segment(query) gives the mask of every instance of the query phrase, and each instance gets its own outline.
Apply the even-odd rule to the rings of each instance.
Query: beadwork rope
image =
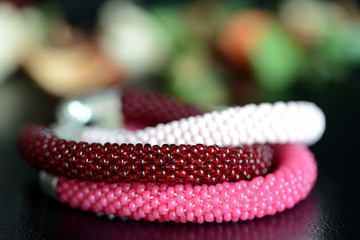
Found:
[[[317,167],[313,156],[309,149],[301,144],[287,144],[274,146],[278,166],[275,171],[263,177],[257,177],[250,181],[243,180],[233,183],[226,182],[221,184],[211,185],[206,184],[193,186],[189,184],[181,184],[173,185],[169,184],[139,183],[117,183],[113,184],[97,183],[69,179],[61,177],[57,186],[56,191],[60,201],[69,205],[73,208],[79,208],[85,211],[91,210],[96,213],[103,213],[107,215],[115,215],[119,217],[129,217],[136,220],[144,219],[150,221],[159,220],[157,221],[194,222],[200,223],[207,222],[215,222],[249,220],[275,214],[293,206],[308,195],[315,182],[317,174]]]
[[[269,145],[258,145],[238,147],[226,147],[198,145],[160,145],[138,144],[134,145],[130,144],[89,144],[85,142],[78,143],[57,138],[51,133],[50,129],[40,125],[30,125],[23,130],[19,140],[19,145],[23,156],[32,165],[51,174],[95,182],[104,182],[108,183],[121,182],[167,182],[200,184],[204,183],[213,184],[228,181],[238,181],[242,179],[248,180],[267,173],[272,165],[273,151]]]
[[[129,101],[123,108],[126,123],[135,123],[135,128],[142,125],[155,126],[135,131],[123,130],[112,132],[103,129],[86,128],[78,138],[95,144],[67,142],[52,135],[50,130],[42,126],[31,126],[24,131],[20,139],[20,146],[25,157],[34,165],[49,172],[61,176],[56,186],[56,193],[60,201],[74,208],[105,214],[109,216],[129,217],[135,220],[189,222],[217,222],[246,220],[275,214],[293,206],[308,195],[316,180],[317,168],[313,155],[305,145],[314,143],[322,136],[325,126],[325,119],[321,110],[312,103],[304,102],[294,102],[256,105],[252,104],[241,107],[234,107],[201,115],[199,110],[159,96],[145,95],[138,93],[123,95],[122,102]],[[179,177],[180,171],[173,175],[173,165],[166,163],[162,177],[156,174],[151,176],[144,170],[130,169],[144,164],[138,156],[132,156],[133,164],[127,165],[130,184],[117,171],[119,166],[111,164],[114,152],[107,150],[132,149],[125,154],[139,154],[146,158],[143,152],[149,149],[172,155],[166,151],[175,147],[191,152],[194,147],[197,155],[215,149],[226,154],[220,160],[226,161],[234,150],[241,150],[232,167],[246,167],[247,171],[236,170],[217,178],[222,183],[217,183],[209,172],[214,173],[212,168],[204,171],[200,179],[192,177],[191,181],[172,181],[176,179],[188,179]],[[248,165],[239,165],[244,153],[249,158]],[[273,173],[267,173],[270,167],[270,161],[277,161]],[[239,146],[245,144],[254,144],[273,143],[270,149],[269,145]],[[128,142],[119,146],[115,143]],[[226,166],[219,171],[228,170]],[[206,168],[206,163],[199,168]],[[173,156],[169,159],[179,160]],[[247,177],[238,178],[241,174]],[[247,166],[254,169],[248,171]],[[125,159],[122,155],[120,161]]]
[[[274,104],[265,103],[258,105],[251,104],[243,107],[231,107],[221,111],[216,111],[199,116],[193,116],[165,124],[159,124],[154,127],[150,127],[134,132],[126,130],[112,131],[96,128],[86,128],[81,135],[79,140],[85,140],[89,142],[135,143],[164,144],[194,144],[201,143],[207,145],[232,146],[237,146],[241,144],[270,143],[274,144],[300,142],[307,144],[314,144],[322,135],[325,128],[325,118],[321,110],[313,104],[308,102],[278,102]]]

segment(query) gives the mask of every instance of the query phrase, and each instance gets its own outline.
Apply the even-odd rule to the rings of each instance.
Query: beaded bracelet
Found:
[[[94,142],[107,143],[105,142],[120,143],[124,142],[131,143],[168,144],[194,144],[201,143],[207,145],[232,146],[237,146],[241,144],[268,143],[274,144],[300,142],[307,144],[311,144],[317,141],[323,134],[325,127],[325,117],[321,110],[313,104],[308,102],[290,102],[288,103],[278,102],[274,104],[265,103],[258,105],[251,104],[243,107],[231,107],[221,111],[216,111],[199,116],[193,116],[165,124],[159,124],[154,127],[149,127],[135,132],[124,130],[112,131],[96,128],[85,128],[78,140],[85,140],[89,142]]]
[[[120,145],[107,143],[105,145],[80,142],[68,141],[55,137],[48,128],[40,125],[30,125],[23,130],[19,140],[19,145],[23,156],[29,163],[40,169],[58,176],[64,176],[72,179],[74,178],[85,181],[113,183],[118,182],[151,182],[204,184],[202,183],[214,184],[227,181],[231,182],[243,179],[248,180],[267,173],[271,166],[273,154],[270,145],[258,145],[238,147],[225,147],[198,145],[160,145],[124,144]]]
[[[274,158],[271,157],[271,149],[268,145],[246,146],[241,150],[245,155],[262,156],[262,163],[260,158],[249,159],[250,166],[257,175],[261,171],[256,167],[256,163],[267,165],[266,174],[272,161],[276,161],[275,171],[263,177],[259,176],[247,181],[234,177],[230,183],[224,178],[225,182],[214,185],[209,176],[192,182],[195,186],[185,181],[171,181],[172,175],[166,183],[151,182],[146,179],[146,183],[140,183],[143,175],[131,180],[136,182],[126,183],[112,178],[102,179],[113,174],[115,169],[110,164],[109,169],[100,174],[88,172],[90,179],[95,182],[83,181],[86,174],[81,162],[63,161],[63,157],[71,151],[67,147],[58,155],[58,150],[63,146],[78,147],[75,142],[67,142],[52,135],[50,130],[43,127],[33,126],[24,131],[20,143],[25,154],[35,164],[46,163],[46,170],[60,175],[71,169],[65,176],[79,178],[74,180],[64,177],[58,178],[42,172],[43,180],[48,189],[56,190],[56,194],[61,202],[67,203],[73,207],[105,214],[109,216],[128,217],[138,220],[142,218],[148,220],[187,222],[236,221],[271,215],[286,208],[290,208],[309,193],[316,179],[317,171],[314,159],[310,151],[302,144],[274,145]],[[303,102],[291,103],[262,104],[258,106],[248,105],[242,108],[238,107],[194,117],[198,113],[191,113],[188,118],[178,120],[169,118],[162,124],[133,132],[124,130],[113,134],[108,131],[89,128],[84,130],[80,138],[92,142],[108,139],[112,142],[121,139],[125,142],[139,142],[155,144],[169,143],[202,144],[216,143],[220,145],[211,147],[228,154],[241,148],[222,147],[229,145],[236,146],[240,144],[301,142],[310,144],[318,140],[324,131],[325,121],[323,114],[314,104]],[[91,148],[99,150],[114,146],[121,148],[118,144],[91,144],[79,143],[79,148]],[[145,117],[135,113],[132,122],[155,125],[159,118],[145,121]],[[123,145],[136,151],[136,147],[146,149],[157,147],[149,145],[129,145]],[[95,155],[80,154],[85,162]],[[209,146],[195,145],[198,152]],[[62,161],[64,168],[53,168]],[[194,146],[180,145],[179,149],[186,147],[190,149]],[[104,160],[100,168],[110,162]],[[46,151],[38,147],[46,145]],[[247,147],[255,151],[249,154]],[[165,148],[177,147],[166,144]],[[110,134],[106,138],[102,133]],[[93,133],[101,133],[98,137]],[[206,182],[200,186],[201,181]]]
[[[85,211],[91,210],[96,213],[103,213],[110,216],[127,217],[137,220],[144,219],[150,221],[159,220],[157,221],[194,222],[200,223],[207,222],[215,222],[249,220],[281,212],[287,208],[291,208],[298,202],[308,195],[315,182],[317,175],[317,168],[315,160],[309,149],[301,144],[274,145],[276,161],[278,165],[274,172],[268,174],[264,177],[257,177],[250,181],[243,180],[233,183],[226,182],[221,184],[211,185],[172,184],[138,183],[116,183],[112,184],[100,183],[93,183],[85,181],[71,180],[61,176],[55,186],[56,195],[61,202],[68,204],[73,208],[79,208]]]

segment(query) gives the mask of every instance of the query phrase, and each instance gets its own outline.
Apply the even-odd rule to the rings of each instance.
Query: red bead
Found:
[[[23,130],[19,142],[22,154],[31,164],[52,174],[96,182],[101,181],[112,183],[116,181],[127,182],[137,181],[142,182],[175,182],[199,184],[206,183],[217,183],[225,181],[237,181],[241,179],[247,180],[268,173],[272,163],[272,148],[268,145],[243,146],[234,148],[198,145],[166,145],[160,146],[156,145],[128,144],[93,144],[68,142],[57,138],[45,127],[37,125],[32,125]]]
[[[193,106],[182,103],[176,100],[166,96],[154,93],[145,93],[141,91],[135,90],[131,91],[125,91],[122,96],[122,100],[123,111],[125,122],[135,123],[139,123],[145,126],[154,126],[160,123],[166,123],[181,118],[193,116],[198,115],[203,113]]]

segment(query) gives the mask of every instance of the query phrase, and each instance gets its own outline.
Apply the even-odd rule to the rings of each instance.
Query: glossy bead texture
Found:
[[[90,144],[83,142],[65,141],[54,136],[48,128],[40,125],[30,125],[24,129],[19,139],[20,152],[28,162],[38,168],[58,176],[65,176],[72,179],[74,178],[85,181],[113,183],[118,182],[145,182],[207,184],[214,184],[222,182],[234,182],[242,179],[249,180],[257,176],[261,176],[267,173],[271,167],[273,156],[272,148],[268,145],[257,145],[237,147],[226,147],[198,145],[169,145],[129,144]]]
[[[104,143],[108,142],[117,143],[148,143],[153,145],[170,144],[194,144],[201,143],[207,145],[232,146],[237,146],[241,144],[246,144],[250,145],[256,143],[260,144],[267,143],[276,144],[300,142],[306,144],[314,144],[322,135],[325,128],[325,118],[323,113],[317,106],[312,103],[306,102],[278,102],[274,104],[265,103],[258,105],[251,104],[243,107],[232,107],[219,111],[215,111],[198,116],[193,116],[172,121],[165,124],[159,124],[154,127],[149,127],[134,132],[125,130],[113,131],[96,128],[85,128],[79,139],[83,141]]]
[[[203,112],[192,105],[186,104],[170,97],[158,93],[146,92],[139,90],[128,90],[123,93],[121,98],[122,106],[122,111],[126,124],[134,124],[146,126],[154,126],[160,123],[165,123],[180,119],[203,114]]]
[[[301,144],[275,145],[275,158],[277,162],[277,166],[275,170],[264,177],[257,177],[250,181],[243,180],[232,183],[226,182],[214,185],[205,184],[193,186],[189,184],[119,183],[112,184],[100,183],[94,183],[76,180],[71,180],[64,177],[59,178],[59,182],[56,189],[57,194],[60,201],[69,205],[74,208],[79,208],[85,211],[91,211],[111,216],[124,217],[129,217],[136,220],[144,219],[150,221],[160,221],[191,222],[195,223],[232,221],[249,220],[275,214],[293,206],[308,195],[316,181],[317,173],[317,166],[313,155],[307,147]]]

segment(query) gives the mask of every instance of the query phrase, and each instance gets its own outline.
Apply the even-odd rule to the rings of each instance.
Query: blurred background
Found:
[[[323,95],[331,95],[331,91],[344,87],[353,77],[360,67],[360,14],[358,3],[352,0],[334,1],[306,0],[271,1],[160,1],[112,1],[82,0],[78,1],[64,0],[52,1],[11,0],[0,2],[0,136],[7,136],[22,124],[18,122],[26,117],[31,119],[32,107],[40,108],[51,117],[54,105],[62,98],[84,95],[103,88],[135,86],[161,91],[205,108],[218,105],[244,104],[254,102],[315,98],[324,99]]]
[[[327,239],[334,235],[338,240],[345,236],[356,236],[349,229],[359,232],[359,209],[360,193],[354,192],[348,182],[356,183],[359,168],[358,153],[360,86],[360,1],[352,0],[329,1],[315,0],[252,1],[248,0],[204,1],[167,1],[163,0],[133,1],[67,0],[9,0],[0,2],[0,180],[1,184],[0,190],[8,194],[0,199],[2,216],[0,223],[9,227],[22,226],[18,239],[25,239],[29,234],[26,229],[43,229],[36,234],[44,237],[49,231],[56,235],[57,230],[52,229],[60,217],[49,214],[65,211],[66,219],[79,218],[84,224],[90,221],[94,225],[105,224],[115,236],[117,228],[107,222],[68,209],[41,196],[28,198],[32,193],[41,194],[36,183],[37,171],[26,164],[17,154],[16,141],[19,131],[24,124],[33,121],[49,124],[55,120],[55,108],[62,99],[85,95],[104,88],[121,88],[135,87],[162,92],[207,109],[220,105],[240,105],[251,103],[297,100],[313,101],[324,110],[327,118],[327,129],[323,139],[312,148],[319,162],[319,179],[311,196],[299,207],[311,212],[295,230],[288,219],[297,220],[296,209],[275,217],[275,223],[267,224],[268,220],[247,223],[245,233],[269,225],[274,239],[278,239],[277,231],[285,231],[281,228],[273,229],[277,218],[287,223],[285,236]],[[123,229],[139,229],[137,225],[123,225]],[[221,231],[232,231],[232,227],[221,225]],[[167,225],[168,232],[172,232],[172,225]],[[34,216],[34,212],[42,214],[40,218]],[[1,236],[12,236],[10,231]],[[239,228],[235,231],[243,232],[244,227]],[[62,224],[69,227],[65,219]]]

